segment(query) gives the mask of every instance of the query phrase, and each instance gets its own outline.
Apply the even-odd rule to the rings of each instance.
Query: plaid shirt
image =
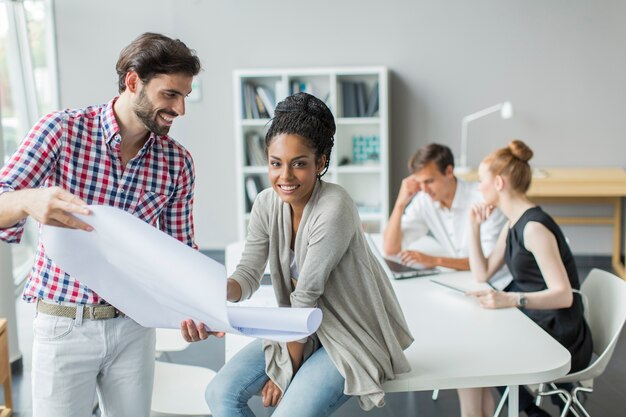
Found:
[[[169,137],[152,134],[138,154],[123,167],[121,163],[121,138],[113,110],[114,99],[106,105],[57,112],[47,115],[32,128],[17,151],[0,171],[0,194],[21,189],[59,186],[91,205],[106,205],[120,208],[156,227],[195,249],[192,212],[193,202],[194,172],[193,160],[187,150]],[[102,304],[106,301],[67,274],[46,256],[42,242],[39,238],[34,264],[23,292],[24,300],[32,301],[36,298],[82,304]],[[25,219],[14,226],[0,230],[0,240],[12,243],[20,242],[24,229]]]

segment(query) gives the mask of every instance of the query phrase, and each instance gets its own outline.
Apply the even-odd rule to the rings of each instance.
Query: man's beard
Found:
[[[157,122],[158,112],[146,94],[144,88],[141,88],[137,102],[133,105],[133,110],[135,114],[148,130],[158,135],[167,135],[171,127],[166,125],[161,125]],[[176,117],[178,115],[164,110],[160,112]]]

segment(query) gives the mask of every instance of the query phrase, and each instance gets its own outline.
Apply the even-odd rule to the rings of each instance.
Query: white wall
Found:
[[[114,65],[120,49],[139,33],[150,30],[178,37],[197,50],[205,68],[201,76],[203,101],[188,104],[188,114],[173,128],[173,136],[188,147],[194,155],[197,167],[196,231],[199,244],[206,248],[222,247],[237,237],[235,202],[235,159],[232,88],[233,68],[384,65],[392,70],[391,87],[391,190],[396,190],[405,172],[406,160],[415,148],[431,141],[440,141],[459,151],[461,117],[506,99],[513,101],[517,117],[505,122],[494,116],[470,124],[469,162],[474,165],[491,149],[504,145],[512,136],[523,139],[537,152],[533,162],[538,166],[626,166],[626,83],[623,41],[626,37],[626,3],[621,1],[551,0],[474,0],[470,1],[434,0],[344,0],[340,1],[234,0],[158,0],[110,1],[58,0],[56,7],[62,106],[73,107],[106,101],[116,93]],[[611,233],[607,228],[566,228],[576,253],[605,254],[611,251]]]

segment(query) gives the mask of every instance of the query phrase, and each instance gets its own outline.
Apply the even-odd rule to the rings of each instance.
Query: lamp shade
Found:
[[[500,114],[503,119],[509,119],[513,117],[514,113],[514,111],[513,106],[511,102],[507,101],[507,102],[502,103],[502,106],[500,110]]]

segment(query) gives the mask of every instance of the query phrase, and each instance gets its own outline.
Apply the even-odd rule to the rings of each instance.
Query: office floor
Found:
[[[377,417],[394,417],[417,416],[440,417],[456,417],[460,416],[458,398],[454,390],[440,391],[438,401],[431,400],[431,392],[396,393],[387,395],[385,407],[367,412],[362,411],[355,400],[351,400],[339,409],[332,417],[354,417],[358,416]],[[588,396],[585,405],[593,417],[623,417],[626,413],[626,349],[626,330],[621,336],[611,362],[602,377],[596,380],[594,393]],[[32,335],[31,327],[34,310],[32,305],[28,305],[18,300],[17,304],[18,318],[18,333],[23,356],[24,369],[13,377],[13,389],[15,409],[14,417],[32,417],[30,371]],[[224,362],[224,347],[223,340],[211,339],[209,341],[193,344],[183,352],[174,352],[167,355],[167,360],[172,362],[202,366],[217,370]],[[271,410],[264,409],[258,397],[251,401],[251,407],[257,416],[271,416]],[[597,265],[603,261],[587,259],[579,264],[581,277],[586,276],[590,262]],[[559,411],[546,400],[545,408],[553,416],[557,416]],[[217,260],[223,263],[223,251],[207,253]],[[0,389],[0,404],[4,403]],[[416,344],[420,336],[416,335]]]

